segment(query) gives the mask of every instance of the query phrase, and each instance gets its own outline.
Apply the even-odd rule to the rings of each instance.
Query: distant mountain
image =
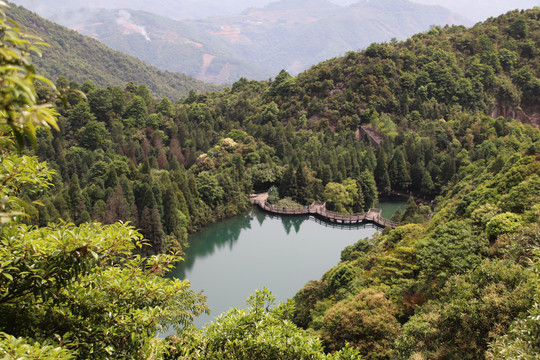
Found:
[[[303,9],[308,11],[311,9],[335,9],[339,7],[339,6],[332,2],[327,0],[280,0],[278,1],[270,3],[263,8],[271,11],[274,10],[282,10],[299,9]]]
[[[48,18],[53,15],[83,8],[96,9],[100,8],[111,9],[128,9],[144,11],[178,20],[192,18],[204,18],[214,16],[232,15],[237,14],[246,8],[252,6],[264,6],[272,0],[164,0],[155,0],[151,1],[145,0],[79,0],[75,1],[55,0],[15,0],[13,2],[32,10]]]
[[[412,0],[415,2],[427,5],[438,5],[443,6],[453,11],[464,15],[472,21],[476,22],[483,21],[490,17],[497,16],[505,13],[511,10],[518,9],[529,9],[540,5],[540,0],[455,0],[451,1],[445,0]]]
[[[248,7],[263,7],[272,2],[272,0],[156,0],[152,1],[142,0],[79,0],[75,1],[55,0],[13,0],[18,4],[37,12],[47,18],[53,15],[83,8],[131,9],[145,11],[178,20],[210,17],[217,16],[226,16],[238,14]],[[459,14],[474,22],[483,21],[489,17],[499,15],[514,9],[527,9],[536,6],[540,6],[540,0],[455,0],[451,1],[445,0],[412,0],[413,2],[426,5],[439,5]],[[333,3],[342,6],[347,6],[357,2],[353,0],[329,0]]]
[[[237,16],[205,19],[191,21],[192,25],[197,25],[202,29],[207,29],[223,40],[246,61],[270,70],[275,73],[283,68],[295,74],[320,61],[343,54],[348,51],[364,48],[373,42],[384,42],[394,38],[401,40],[415,33],[427,30],[433,25],[458,24],[467,24],[467,20],[442,7],[421,5],[405,0],[381,0],[375,1],[363,0],[349,6],[343,7],[326,0],[286,0],[270,4],[263,8],[252,8]]]
[[[156,98],[165,96],[173,100],[186,96],[190,90],[201,91],[217,90],[220,86],[213,84],[208,84],[189,76],[161,70],[147,64],[140,60],[111,49],[97,41],[49,21],[21,7],[11,4],[6,12],[8,16],[18,22],[25,31],[38,35],[51,46],[43,50],[43,57],[34,61],[40,73],[54,80],[60,76],[64,76],[70,80],[81,83],[88,80],[92,81],[98,86],[102,87],[118,85],[123,86],[130,81],[146,84]]]
[[[199,26],[183,21],[177,21],[147,12],[130,10],[94,9],[81,9],[67,12],[60,15],[52,16],[51,20],[98,40],[110,47],[139,58],[161,69],[186,74],[208,82],[226,83],[242,77],[260,79],[266,79],[272,76],[271,71],[245,61],[223,40]]]
[[[81,9],[50,15],[51,19],[65,26],[97,39],[111,47],[141,59],[163,70],[185,73],[205,81],[229,83],[243,77],[254,79],[266,79],[285,69],[291,73],[296,74],[323,60],[366,47],[371,43],[388,41],[394,38],[403,39],[415,33],[427,30],[433,25],[466,24],[467,20],[439,6],[425,6],[405,0],[362,0],[348,6],[340,6],[328,0],[285,0],[269,4],[261,8],[251,7],[238,15],[176,21],[147,12],[125,9]],[[156,8],[164,9],[172,5],[171,0],[162,0]],[[141,7],[138,0],[125,6]],[[44,0],[50,4],[57,0]],[[86,5],[86,0],[79,5]],[[121,1],[112,1],[117,4]]]

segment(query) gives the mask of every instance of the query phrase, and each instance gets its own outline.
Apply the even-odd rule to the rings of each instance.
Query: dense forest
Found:
[[[282,70],[271,82],[242,79],[222,91],[189,95],[181,100],[154,99],[145,83],[105,88],[60,77],[54,86],[36,84],[36,93],[27,102],[39,109],[42,103],[53,102],[57,117],[43,122],[59,129],[36,132],[35,145],[18,154],[8,143],[21,144],[23,132],[32,141],[35,121],[45,115],[26,116],[27,110],[11,106],[26,99],[4,89],[3,131],[2,192],[8,200],[2,227],[0,322],[0,351],[54,351],[66,356],[106,358],[148,357],[166,353],[165,358],[295,359],[332,358],[399,359],[535,359],[539,350],[538,306],[540,302],[539,267],[540,134],[538,124],[540,9],[510,13],[467,28],[459,26],[435,28],[404,41],[369,45],[368,49],[324,62],[295,77]],[[360,212],[376,204],[378,198],[397,192],[412,195],[405,211],[394,216],[401,226],[342,250],[342,261],[320,279],[309,283],[289,302],[272,308],[272,296],[264,289],[250,297],[248,310],[234,309],[200,331],[189,327],[190,318],[205,310],[203,300],[182,282],[169,282],[160,276],[177,257],[158,254],[184,249],[188,234],[212,222],[248,208],[247,193],[269,191],[270,201],[297,207],[321,199],[338,212]],[[177,325],[178,335],[161,342],[152,335],[164,323]],[[26,61],[3,58],[3,63],[33,71]],[[34,200],[37,217],[21,217]],[[108,303],[123,286],[130,296]],[[15,76],[5,64],[2,77]],[[423,198],[429,206],[415,203],[414,199]]]

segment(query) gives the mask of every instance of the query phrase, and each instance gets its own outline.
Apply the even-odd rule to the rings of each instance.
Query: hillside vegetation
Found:
[[[40,199],[39,218],[19,218],[17,225],[2,226],[2,239],[18,239],[11,229],[20,228],[26,239],[41,239],[37,233],[45,234],[44,251],[59,254],[53,245],[59,217],[74,223],[67,226],[88,231],[88,220],[108,224],[104,230],[119,235],[120,259],[94,247],[100,244],[93,236],[88,249],[78,243],[64,259],[69,270],[72,256],[81,256],[84,265],[72,265],[85,277],[67,276],[50,285],[36,281],[37,291],[16,293],[26,304],[21,316],[0,323],[5,343],[13,336],[36,347],[54,344],[61,350],[80,358],[93,351],[103,358],[134,356],[169,350],[163,358],[180,359],[332,359],[358,358],[377,359],[534,359],[539,351],[538,307],[540,302],[538,223],[540,214],[540,133],[538,123],[540,8],[522,12],[512,12],[473,27],[436,27],[402,42],[373,43],[363,51],[325,61],[294,77],[282,70],[273,81],[238,80],[231,88],[197,95],[193,92],[179,102],[153,98],[145,84],[101,88],[89,82],[82,84],[59,78],[57,86],[81,90],[88,100],[68,93],[66,102],[56,101],[59,131],[38,132],[37,157],[55,172],[47,180],[55,186],[5,191],[27,203]],[[319,280],[310,281],[289,303],[275,307],[267,290],[258,291],[248,300],[248,310],[233,309],[203,329],[180,327],[206,308],[199,297],[177,283],[158,292],[169,258],[119,266],[133,253],[145,256],[185,248],[188,233],[223,217],[235,214],[248,207],[246,194],[269,190],[270,201],[285,199],[304,205],[320,199],[336,212],[360,212],[376,204],[378,198],[398,192],[424,199],[425,205],[415,203],[412,196],[405,211],[394,216],[401,226],[370,239],[363,239],[342,251],[342,261]],[[139,280],[151,287],[155,276],[160,285],[147,290],[138,286],[124,302],[97,301],[94,308],[85,300],[89,295],[113,300],[120,286],[102,287],[98,270],[91,271],[100,261],[113,265],[130,287]],[[145,316],[152,306],[160,318],[178,325],[178,335],[155,343],[149,337],[160,326]],[[124,240],[141,238],[115,221],[129,221],[139,229],[147,245],[134,249]],[[54,99],[54,90],[40,86],[37,91],[41,100]],[[167,293],[183,288],[176,311]],[[17,301],[0,302],[0,311],[10,315]],[[7,292],[17,290],[12,273],[7,275]],[[125,314],[131,300],[142,310]],[[52,329],[48,320],[51,313],[59,327]],[[144,291],[151,293],[151,303],[142,300]],[[80,325],[88,314],[95,314],[84,326]],[[37,230],[20,222],[42,226]],[[116,273],[106,270],[108,280]],[[135,273],[139,265],[147,272]]]
[[[42,18],[24,8],[13,5],[8,8],[7,13],[10,17],[19,23],[24,30],[38,36],[51,46],[44,49],[42,58],[36,58],[34,62],[40,73],[52,79],[63,76],[80,83],[91,81],[101,87],[113,86],[117,85],[123,86],[130,81],[145,83],[156,97],[168,97],[173,101],[186,96],[191,89],[197,92],[215,90],[220,86],[205,83],[186,75],[160,70],[137,59],[106,47],[98,41],[81,35]]]

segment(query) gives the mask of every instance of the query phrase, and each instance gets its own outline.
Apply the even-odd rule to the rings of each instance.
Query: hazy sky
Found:
[[[527,9],[536,6],[540,6],[540,0],[411,0],[409,1],[427,5],[437,5],[445,7],[475,22],[482,21],[492,16],[496,16],[517,8],[520,9]],[[238,2],[238,7],[247,6],[254,6],[255,3],[260,6],[272,2],[271,0],[246,1],[244,0],[224,0],[224,2],[229,2],[233,3]],[[328,0],[343,6],[357,2],[359,0]]]
[[[540,6],[540,0],[410,0],[417,3],[429,5],[439,5],[447,8],[475,22],[482,21],[491,16],[496,16],[506,12],[517,8],[522,9],[531,8],[535,6]],[[237,9],[241,9],[252,6],[262,6],[273,1],[269,0],[222,0],[223,3],[235,4],[232,6]],[[348,5],[356,2],[359,0],[328,0],[340,5]]]
[[[54,0],[12,0],[13,2],[27,7],[42,14],[59,12],[63,9],[72,9],[80,7],[129,8],[140,10],[153,11],[162,15],[169,14],[172,18],[193,17],[199,17],[237,14],[250,7],[261,7],[273,1],[269,0],[80,0],[76,1]],[[491,16],[496,16],[516,8],[531,8],[535,6],[540,6],[540,0],[410,0],[419,3],[429,5],[439,5],[447,8],[465,17],[474,22],[482,21]],[[328,0],[340,5],[346,5],[359,1],[357,0]],[[376,0],[359,0],[362,1],[378,1]]]
[[[422,4],[431,5],[439,5],[447,8],[475,22],[483,21],[490,17],[502,14],[514,9],[525,9],[532,8],[536,6],[540,6],[540,0],[411,0],[411,1]]]

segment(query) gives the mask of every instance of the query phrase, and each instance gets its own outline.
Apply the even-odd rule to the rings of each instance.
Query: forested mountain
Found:
[[[148,65],[140,60],[108,48],[99,42],[90,38],[46,20],[23,8],[13,5],[6,10],[10,17],[18,22],[27,31],[37,35],[51,46],[43,50],[43,58],[35,58],[35,64],[41,73],[53,79],[63,76],[80,83],[89,80],[102,87],[119,85],[123,86],[130,81],[145,83],[155,96],[160,97],[166,96],[173,100],[187,96],[190,90],[199,91],[206,91],[218,89],[218,85],[208,84],[186,75],[164,71]]]
[[[56,172],[49,178],[54,187],[35,189],[27,183],[4,192],[28,203],[39,199],[38,218],[22,218],[18,221],[42,226],[36,230],[22,225],[18,234],[11,225],[1,227],[3,244],[22,244],[10,256],[0,252],[8,270],[3,291],[9,297],[0,307],[0,323],[1,338],[19,337],[21,343],[54,345],[82,359],[90,353],[119,358],[170,350],[164,358],[179,359],[328,359],[362,358],[369,359],[534,359],[539,352],[537,319],[540,300],[539,224],[540,210],[540,133],[538,129],[540,78],[540,8],[522,12],[514,11],[468,29],[462,26],[435,27],[401,42],[373,43],[364,50],[322,62],[295,77],[283,70],[270,81],[238,80],[230,88],[198,95],[194,93],[177,102],[153,98],[144,83],[104,89],[89,82],[82,84],[59,79],[59,88],[67,84],[85,93],[87,100],[69,93],[65,102],[56,101],[59,131],[38,132],[36,155]],[[67,255],[58,249],[58,239],[68,239],[58,218],[74,222],[66,233],[97,232],[87,221],[106,223],[107,240],[120,238],[121,251],[145,256],[171,250],[183,251],[187,233],[218,219],[238,213],[248,206],[246,194],[269,190],[269,201],[285,206],[303,206],[315,200],[326,201],[328,208],[345,213],[360,212],[376,204],[377,198],[397,191],[425,199],[425,206],[411,199],[405,211],[394,216],[402,225],[344,249],[340,263],[320,279],[309,283],[287,304],[271,309],[271,297],[263,290],[251,297],[248,311],[234,309],[203,329],[178,328],[179,334],[164,341],[144,337],[160,327],[146,311],[153,308],[157,317],[183,324],[205,309],[200,298],[189,293],[175,301],[159,290],[166,282],[152,288],[153,278],[167,270],[151,257],[122,268],[122,259],[94,250],[99,243],[94,236],[86,248],[78,242]],[[14,274],[26,263],[11,260],[31,247],[23,244],[40,232],[53,246],[43,247],[68,269],[86,274],[80,279],[66,271],[51,272],[66,283],[34,280],[36,291],[20,291]],[[118,220],[127,221],[139,228],[148,245],[133,250],[126,245],[125,227],[111,224]],[[135,266],[144,268],[149,288],[126,293],[120,285],[138,281]],[[11,181],[19,155],[6,151],[4,180]],[[39,86],[40,100],[52,99],[52,90]],[[91,266],[99,261],[113,265],[114,271]],[[12,311],[22,300],[25,305],[20,315]],[[122,270],[118,281],[102,284]],[[22,212],[20,201],[6,203]],[[131,302],[143,310],[129,313]],[[6,97],[7,101],[18,101],[20,97]],[[45,269],[39,276],[51,276]]]
[[[160,69],[188,74],[202,80],[210,82],[231,82],[242,77],[258,79],[269,79],[273,73],[268,70],[256,65],[249,59],[244,59],[225,42],[207,30],[186,21],[179,21],[145,12],[129,10],[79,9],[49,18],[53,21],[96,39],[110,47],[136,57]]]
[[[465,24],[466,20],[439,6],[424,6],[406,0],[360,1],[344,8],[329,1],[297,0],[275,2],[261,8],[251,7],[238,15],[179,21],[145,12],[126,9],[75,9],[48,16],[51,20],[99,40],[108,46],[139,58],[163,70],[185,73],[208,82],[231,83],[241,77],[260,80],[267,79],[284,68],[294,75],[320,61],[343,54],[347,51],[364,48],[374,41],[388,41],[392,38],[403,39],[415,33],[429,29],[431,25]]]

